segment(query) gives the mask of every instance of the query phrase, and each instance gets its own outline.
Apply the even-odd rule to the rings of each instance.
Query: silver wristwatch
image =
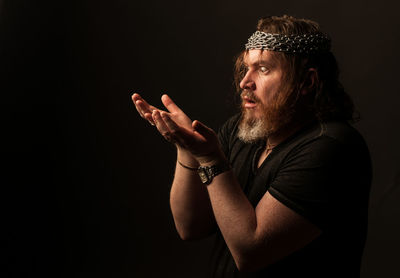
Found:
[[[223,163],[225,164],[220,164],[209,166],[200,166],[197,171],[200,177],[202,183],[208,185],[211,183],[214,177],[222,173],[231,169],[231,167],[229,163]]]

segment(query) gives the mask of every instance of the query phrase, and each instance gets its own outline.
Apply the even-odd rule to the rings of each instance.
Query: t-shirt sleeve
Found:
[[[348,174],[348,167],[346,159],[346,149],[342,144],[331,138],[322,136],[301,145],[292,150],[282,161],[280,168],[275,178],[268,189],[271,195],[284,204],[306,218],[317,226],[323,229],[328,225],[333,225],[338,215],[334,212],[338,212],[337,208],[345,195],[347,185],[346,177]]]

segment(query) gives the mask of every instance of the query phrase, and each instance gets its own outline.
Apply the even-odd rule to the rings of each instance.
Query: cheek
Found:
[[[260,82],[258,87],[259,97],[260,101],[264,103],[265,104],[269,102],[269,101],[275,93],[275,87],[271,84],[267,82]]]
[[[260,82],[260,89],[267,98],[268,99],[269,99],[275,95],[276,94],[277,94],[281,86],[281,81],[279,78],[275,77],[265,78],[264,82]]]

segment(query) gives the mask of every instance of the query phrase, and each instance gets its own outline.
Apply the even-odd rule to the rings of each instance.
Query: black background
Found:
[[[161,93],[167,93],[194,119],[198,119],[215,129],[234,112],[232,80],[233,57],[241,51],[248,37],[255,29],[257,19],[263,16],[288,14],[315,19],[333,39],[333,49],[342,70],[342,81],[353,99],[361,115],[361,121],[355,125],[368,142],[374,165],[374,180],[371,195],[369,232],[362,268],[362,277],[399,277],[400,214],[399,119],[399,52],[400,42],[398,10],[393,1],[319,1],[315,0],[247,1],[139,1],[58,1],[0,0],[0,103],[1,193],[0,256],[2,277],[93,277],[205,277],[212,239],[195,242],[181,242],[175,232],[168,202],[170,184],[174,167],[175,149],[161,139],[155,130],[138,116],[130,99],[132,92],[139,92],[152,103],[159,106]],[[336,194],[345,194],[346,188],[341,188]]]

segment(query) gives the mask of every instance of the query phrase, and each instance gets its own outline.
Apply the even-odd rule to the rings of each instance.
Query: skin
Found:
[[[204,237],[215,231],[216,225],[218,226],[239,270],[244,271],[254,271],[277,261],[282,258],[303,247],[321,234],[320,229],[298,214],[277,200],[267,192],[254,209],[241,189],[235,176],[232,171],[227,171],[215,177],[210,185],[204,186],[200,181],[196,172],[182,167],[177,163],[170,199],[171,208],[177,230],[182,239],[195,239]],[[227,160],[222,152],[215,132],[198,121],[192,121],[167,95],[163,95],[161,100],[168,111],[163,111],[148,104],[139,94],[133,94],[132,99],[136,108],[141,116],[157,128],[161,135],[177,147],[177,160],[186,165],[192,167],[213,165]],[[245,58],[248,70],[240,85],[242,89],[251,91],[255,98],[266,105],[273,95],[279,93],[282,71],[279,65],[273,62],[269,51],[250,50]],[[284,129],[270,137],[268,143],[279,144],[305,123],[300,122]],[[262,117],[261,105],[243,98],[246,108],[251,117]],[[260,158],[259,165],[269,153],[265,152]]]
[[[269,116],[262,110],[268,106],[279,93],[283,72],[282,68],[277,60],[273,59],[270,51],[250,50],[244,56],[244,63],[248,70],[240,83],[240,88],[245,92],[250,92],[250,98],[247,93],[242,94],[243,106],[246,108],[244,112],[248,118],[261,119]],[[275,147],[303,126],[309,121],[313,119],[313,115],[306,111],[303,106],[298,105],[298,112],[294,120],[286,126],[282,127],[276,132],[269,135],[266,145]],[[300,92],[302,96],[307,96],[314,86],[318,74],[314,68],[309,68],[307,79],[301,85]],[[258,166],[260,166],[272,149],[270,149],[261,155]]]
[[[247,71],[240,83],[240,88],[247,91],[251,92],[255,99],[255,103],[250,103],[249,98],[245,97],[243,99],[244,105],[247,109],[246,113],[250,114],[253,118],[261,118],[263,115],[262,107],[260,103],[266,106],[278,92],[283,73],[278,63],[271,58],[271,53],[267,51],[255,50],[251,50],[244,55],[244,63],[247,68]]]

